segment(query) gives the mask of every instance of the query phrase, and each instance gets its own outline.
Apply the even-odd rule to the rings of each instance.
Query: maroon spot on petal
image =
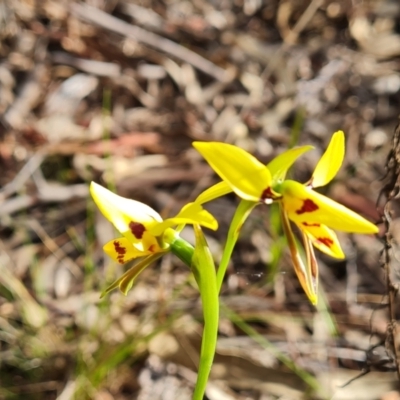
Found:
[[[154,253],[155,251],[155,246],[153,243],[148,249],[149,252]]]
[[[120,264],[124,264],[124,256],[126,253],[126,248],[125,248],[121,246],[119,241],[115,240],[113,243],[116,253],[117,251],[118,257],[117,255],[117,260]]]
[[[271,199],[275,198],[275,197],[272,191],[271,187],[267,187],[262,193],[260,199],[262,201],[266,200],[267,199]]]
[[[146,229],[143,224],[131,221],[129,224],[129,227],[133,235],[138,239],[142,239],[144,233]]]
[[[303,225],[307,227],[319,227],[322,225],[319,223],[312,223],[302,222],[302,226]]]
[[[320,244],[321,243],[330,248],[333,244],[335,242],[331,239],[326,237],[323,237],[319,238],[321,237],[317,238],[317,240]]]
[[[119,241],[116,240],[113,242],[115,250],[120,256],[126,254],[126,248],[125,248],[121,246]]]
[[[313,201],[309,199],[304,199],[302,207],[298,210],[296,210],[296,214],[300,215],[301,214],[309,212],[313,212],[319,209],[319,208]]]

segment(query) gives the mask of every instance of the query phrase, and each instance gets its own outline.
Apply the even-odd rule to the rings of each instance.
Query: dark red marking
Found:
[[[317,238],[317,241],[325,245],[330,248],[333,245],[334,241],[332,239],[324,237],[320,238]]]
[[[296,210],[296,214],[300,215],[301,214],[318,210],[319,208],[313,201],[309,199],[305,199],[301,208],[302,209]]]
[[[262,192],[260,200],[262,201],[266,199],[273,199],[274,197],[274,195],[272,191],[271,187],[268,187]]]
[[[129,224],[129,227],[133,235],[138,239],[142,239],[144,233],[146,229],[143,224],[131,221]]]
[[[156,252],[155,251],[155,245],[153,244],[148,248],[148,252],[149,251],[152,253]]]
[[[113,242],[115,250],[118,254],[117,259],[119,263],[123,264],[124,262],[124,256],[126,253],[126,248],[125,248],[121,246],[119,241],[116,240]]]
[[[113,242],[115,250],[119,255],[123,255],[126,254],[126,250],[125,248],[121,246],[119,241],[116,240]]]
[[[319,223],[312,223],[302,222],[302,226],[303,225],[307,227],[319,227],[322,225]]]

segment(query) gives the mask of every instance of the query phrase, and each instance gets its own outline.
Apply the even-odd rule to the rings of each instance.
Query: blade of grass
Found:
[[[290,139],[288,147],[289,149],[295,146],[298,142],[302,127],[303,127],[304,120],[306,112],[304,108],[302,107],[301,107],[296,110],[295,118],[291,129],[290,135]]]
[[[74,392],[74,399],[85,399],[94,398],[91,392],[105,384],[111,371],[114,371],[124,363],[131,365],[143,358],[143,354],[148,346],[143,346],[149,343],[156,335],[171,328],[172,324],[182,315],[182,311],[171,314],[162,324],[161,322],[150,332],[142,336],[139,332],[145,332],[140,328],[147,325],[149,321],[160,320],[157,316],[158,310],[145,318],[138,327],[134,334],[127,336],[123,342],[114,346],[107,344],[103,344],[93,355],[92,361],[89,365],[84,359],[79,360],[78,367],[76,372],[77,382],[77,386]]]
[[[326,293],[322,285],[319,286],[318,295],[319,301],[316,307],[318,311],[321,315],[328,329],[329,334],[333,337],[339,337],[339,332],[336,320],[334,315],[331,311],[327,297]]]
[[[270,341],[260,334],[245,321],[236,313],[221,302],[220,306],[222,313],[233,323],[262,347],[267,350],[283,364],[301,378],[309,387],[313,392],[317,392],[320,386],[316,378],[280,352]]]

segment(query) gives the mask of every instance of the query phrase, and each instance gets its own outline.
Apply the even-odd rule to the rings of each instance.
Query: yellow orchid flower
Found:
[[[211,229],[217,229],[217,222],[212,215],[202,208],[199,203],[191,203],[185,206],[175,217],[163,220],[157,212],[147,205],[137,201],[119,196],[92,181],[90,188],[90,192],[96,204],[105,217],[108,219],[123,236],[104,245],[104,251],[112,258],[119,263],[123,264],[135,258],[166,251],[168,244],[163,237],[165,231],[173,226],[185,224],[198,224]]]
[[[96,204],[105,217],[110,221],[123,236],[111,241],[104,246],[105,252],[116,261],[122,264],[141,256],[143,258],[138,262],[113,283],[102,293],[102,297],[113,289],[119,288],[124,294],[128,292],[137,276],[148,266],[162,256],[165,252],[170,251],[181,259],[191,270],[198,285],[203,309],[204,325],[199,364],[198,373],[193,395],[194,400],[203,399],[215,352],[218,334],[219,304],[215,267],[210,251],[201,227],[206,227],[216,231],[218,224],[214,217],[198,203],[190,203],[183,207],[175,217],[163,220],[157,212],[148,206],[137,201],[121,197],[92,181],[90,188],[90,192]],[[179,237],[179,233],[185,224],[193,224],[195,236],[195,247]]]
[[[218,224],[214,217],[198,203],[189,203],[174,217],[163,220],[159,214],[149,206],[137,201],[119,196],[92,181],[90,188],[90,192],[96,204],[102,213],[115,227],[123,236],[108,242],[103,248],[106,254],[119,263],[123,264],[140,257],[148,257],[127,271],[122,277],[107,289],[106,293],[118,286],[125,293],[129,290],[134,278],[145,268],[168,250],[177,237],[179,230],[186,224],[197,224],[214,230],[218,228]],[[171,228],[175,226],[180,226],[177,230]]]
[[[331,229],[348,232],[361,233],[378,233],[377,227],[356,213],[323,195],[317,193],[312,189],[328,184],[337,173],[343,161],[345,148],[345,139],[342,130],[334,133],[326,151],[319,161],[310,180],[305,184],[285,179],[288,170],[300,155],[314,148],[310,146],[304,146],[291,149],[278,156],[266,166],[244,150],[232,145],[218,142],[194,142],[193,144],[223,181],[203,192],[195,201],[201,204],[233,191],[243,199],[231,226],[235,225],[227,242],[228,254],[232,249],[240,228],[250,211],[256,204],[278,202],[280,206],[283,229],[287,238],[295,271],[304,290],[312,303],[317,304],[318,267],[314,253],[313,246],[332,257],[345,258],[336,235]],[[307,262],[304,264],[298,250],[290,221],[298,227],[302,234]],[[229,260],[225,257],[222,264],[225,270]]]

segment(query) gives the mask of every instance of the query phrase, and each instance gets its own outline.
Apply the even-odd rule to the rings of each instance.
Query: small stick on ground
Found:
[[[108,14],[97,8],[84,4],[75,3],[70,6],[71,10],[74,15],[97,25],[103,28],[133,39],[137,41],[166,53],[194,66],[196,68],[222,82],[226,81],[230,79],[230,73],[194,52],[168,39],[162,37],[137,26],[132,25]]]

